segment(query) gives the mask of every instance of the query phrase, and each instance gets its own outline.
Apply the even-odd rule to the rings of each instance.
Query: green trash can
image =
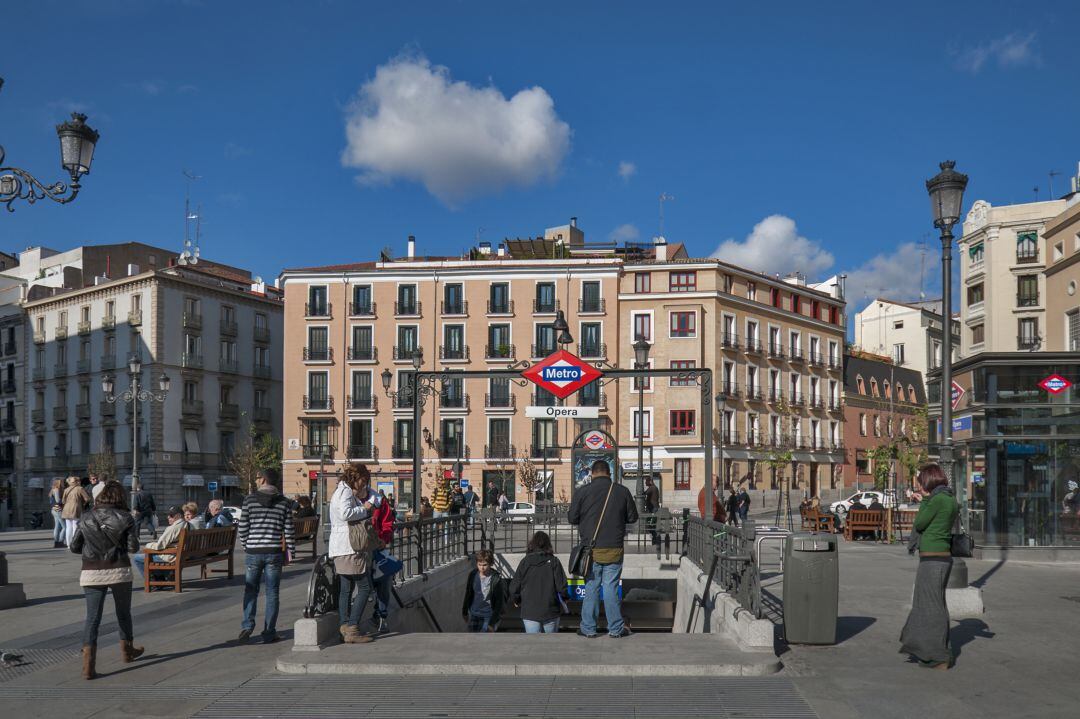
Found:
[[[836,644],[839,578],[837,537],[833,535],[813,534],[796,534],[787,538],[784,549],[783,604],[784,636],[790,644]]]

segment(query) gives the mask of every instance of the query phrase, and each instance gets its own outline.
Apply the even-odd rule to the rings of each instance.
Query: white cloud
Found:
[[[992,61],[1002,68],[1016,67],[1041,64],[1041,58],[1035,46],[1036,33],[1034,31],[1025,35],[1010,33],[1002,37],[967,48],[955,53],[955,62],[958,69],[974,74],[980,72],[986,64]]]
[[[618,175],[625,183],[638,171],[635,163],[627,161],[621,161],[618,166]]]
[[[742,242],[730,238],[718,246],[711,256],[746,268],[768,274],[784,274],[798,270],[810,278],[832,266],[834,260],[833,255],[822,247],[818,242],[799,235],[794,220],[782,215],[771,215],[758,223]]]
[[[899,245],[890,253],[878,254],[852,270],[847,271],[846,295],[851,313],[860,310],[874,299],[880,297],[901,301],[920,300],[920,291],[924,292],[927,298],[940,297],[940,255],[937,249],[928,244],[923,257],[922,248],[915,242],[907,242]]]
[[[609,240],[615,242],[624,242],[637,240],[640,236],[640,232],[636,226],[630,223],[626,223],[614,228],[608,235]]]
[[[225,144],[223,153],[225,158],[230,159],[239,159],[237,158],[248,156],[252,154],[252,150],[247,147],[231,141],[230,141]]]
[[[444,203],[452,206],[470,198],[515,186],[525,187],[555,177],[570,145],[571,128],[557,116],[551,96],[539,86],[521,90],[508,99],[494,86],[479,87],[453,80],[447,67],[434,65],[422,56],[402,55],[377,68],[374,78],[364,83],[346,116],[347,145],[342,155],[342,165],[363,170],[357,179],[363,184],[380,184],[399,178],[418,182]]]

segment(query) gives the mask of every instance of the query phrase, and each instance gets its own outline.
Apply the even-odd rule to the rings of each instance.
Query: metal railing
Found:
[[[487,314],[492,315],[514,315],[514,300],[508,300],[500,302],[493,302],[490,298],[487,302]]]
[[[756,618],[763,618],[763,609],[759,567],[754,553],[755,527],[750,521],[740,528],[691,516],[684,521],[683,554],[709,576],[706,587],[713,582],[730,594],[748,611]]]
[[[440,314],[447,316],[461,316],[468,315],[468,301],[464,300],[452,301],[448,302],[444,300],[440,304]]]
[[[491,345],[485,345],[485,359],[515,359],[515,347],[513,344]]]
[[[534,297],[532,305],[532,312],[535,314],[553,314],[560,309],[560,301],[556,299],[550,300],[551,301],[536,299]]]
[[[578,308],[579,313],[586,314],[602,314],[606,312],[606,302],[605,298],[596,298],[585,300],[587,299],[579,299]]]
[[[439,359],[445,361],[450,360],[461,360],[466,361],[470,360],[470,351],[468,346],[457,346],[439,345]]]
[[[502,393],[485,393],[485,408],[495,408],[514,409],[516,405],[515,395],[508,392]]]
[[[419,301],[406,302],[398,301],[394,301],[394,312],[395,316],[418,316],[422,314],[422,303]]]
[[[323,362],[332,361],[333,357],[333,348],[317,346],[315,347],[303,347],[303,361],[308,362]]]
[[[375,302],[362,303],[354,302],[350,302],[350,316],[372,316],[376,314],[377,307]]]
[[[354,361],[378,361],[378,356],[377,347],[373,346],[359,345],[353,345],[348,348],[348,359]]]

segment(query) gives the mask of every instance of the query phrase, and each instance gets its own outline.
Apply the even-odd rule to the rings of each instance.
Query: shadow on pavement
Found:
[[[114,676],[182,658],[221,649],[238,649],[250,646],[257,646],[261,642],[255,641],[241,645],[234,640],[228,640],[211,645],[185,651],[162,654],[147,653],[141,658],[119,670],[111,672],[107,674],[99,672],[99,676],[104,677]],[[293,634],[292,630],[278,631],[280,639],[276,644],[284,645],[292,639]]]
[[[84,598],[85,594],[78,594],[58,595],[35,598],[27,601],[21,606],[33,606],[55,602]]]
[[[988,625],[981,619],[970,618],[961,620],[950,632],[950,642],[955,657],[959,657],[964,646],[978,638],[992,639],[997,635],[990,631]]]
[[[871,626],[877,621],[875,617],[851,616],[841,616],[837,618],[837,644],[842,643],[854,637]]]
[[[970,586],[981,588],[985,586],[991,577],[998,571],[999,571],[1006,561],[1006,557],[1002,557],[997,563],[976,580],[970,583]],[[1002,551],[1005,552],[1004,548]]]

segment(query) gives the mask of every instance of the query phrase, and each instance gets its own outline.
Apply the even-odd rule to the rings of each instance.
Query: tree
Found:
[[[87,475],[95,475],[106,480],[117,480],[115,455],[110,451],[90,455],[87,470]]]
[[[268,433],[259,433],[249,427],[249,433],[246,441],[237,447],[227,461],[230,471],[239,477],[247,492],[252,492],[256,489],[258,475],[261,469],[268,468],[281,471],[282,448],[280,439]]]
[[[889,478],[891,470],[891,461],[896,455],[896,446],[891,442],[867,450],[867,456],[873,465],[874,486],[876,490],[883,490],[887,488],[889,484]]]
[[[547,481],[546,477],[541,477],[531,459],[527,454],[523,454],[517,461],[518,469],[518,480],[521,485],[531,500],[535,498],[535,493],[544,487]]]

